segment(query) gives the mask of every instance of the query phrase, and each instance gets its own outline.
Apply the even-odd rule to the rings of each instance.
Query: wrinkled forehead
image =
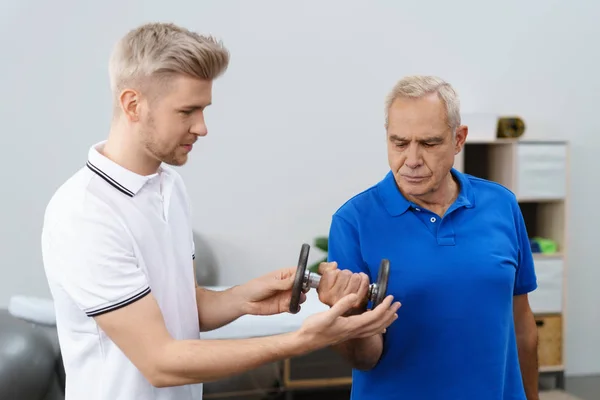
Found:
[[[442,135],[446,133],[450,130],[447,117],[446,109],[442,102],[435,98],[427,97],[416,99],[399,99],[392,104],[388,112],[388,119],[387,130],[389,134],[411,137],[418,137],[434,135]]]
[[[431,123],[430,121],[426,123],[391,123],[387,129],[387,135],[390,140],[408,142],[414,141],[421,142],[442,142],[449,138],[451,138],[453,133],[451,128],[443,121],[440,123]]]

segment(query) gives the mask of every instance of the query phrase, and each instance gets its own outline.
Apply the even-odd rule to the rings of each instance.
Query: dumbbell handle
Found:
[[[321,275],[317,273],[311,272],[307,270],[304,275],[302,285],[302,289],[305,291],[311,289],[309,288],[317,289],[320,283],[321,279]],[[376,298],[377,294],[377,283],[371,283],[367,294],[367,298],[371,301]]]
[[[311,288],[318,289],[321,279],[321,275],[310,272],[307,268],[307,264],[310,247],[306,242],[302,246],[298,262],[298,267],[295,273],[290,302],[290,313],[295,314],[300,310],[300,300],[302,292],[306,292]],[[389,260],[383,259],[381,262],[376,282],[370,284],[367,296],[367,299],[372,302],[374,307],[380,304],[387,292],[390,265]]]

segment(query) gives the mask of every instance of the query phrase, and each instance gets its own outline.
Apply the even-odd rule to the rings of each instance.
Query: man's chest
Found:
[[[186,205],[174,196],[165,201],[159,196],[147,196],[128,203],[123,209],[122,218],[132,240],[136,259],[140,268],[144,271],[153,290],[157,290],[161,287],[180,284],[181,274],[185,275],[185,279],[192,279],[192,274],[193,239],[191,223]]]
[[[473,301],[508,299],[512,296],[518,259],[518,250],[515,246],[514,234],[509,223],[469,224],[454,220],[440,220],[437,216],[417,214],[386,222],[387,226],[364,226],[361,232],[361,247],[364,261],[368,264],[372,279],[376,279],[379,266],[383,258],[390,260],[390,272],[388,292],[402,302],[415,301],[429,303],[433,306],[448,303],[463,307]]]

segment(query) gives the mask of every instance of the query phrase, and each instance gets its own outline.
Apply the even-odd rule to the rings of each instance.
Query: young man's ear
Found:
[[[138,92],[132,89],[126,89],[121,92],[119,99],[119,103],[122,113],[126,116],[129,121],[134,122],[139,121],[140,115],[140,97]]]

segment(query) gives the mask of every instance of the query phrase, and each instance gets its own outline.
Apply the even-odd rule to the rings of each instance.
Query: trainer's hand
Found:
[[[281,269],[252,280],[242,285],[236,287],[234,292],[241,306],[243,314],[258,315],[271,315],[289,311],[289,305],[291,300],[292,288],[297,267],[290,267]],[[306,301],[306,295],[302,292],[300,300],[300,305]]]
[[[364,338],[383,333],[397,318],[396,313],[400,306],[399,302],[392,303],[393,299],[391,295],[387,296],[382,303],[372,310],[369,310],[359,315],[348,316],[344,316],[353,306],[358,300],[357,294],[349,294],[341,299],[328,310],[323,312],[312,315],[306,318],[299,332],[300,334],[309,338],[310,342],[314,341],[320,346],[326,347],[337,344],[346,340]]]
[[[331,307],[347,295],[353,293],[357,295],[356,301],[347,312],[350,314],[360,313],[366,310],[366,306],[368,302],[367,297],[370,282],[368,276],[364,273],[353,273],[348,270],[339,270],[336,262],[324,263],[319,264],[319,273],[321,276],[320,284],[317,290],[321,302]]]

